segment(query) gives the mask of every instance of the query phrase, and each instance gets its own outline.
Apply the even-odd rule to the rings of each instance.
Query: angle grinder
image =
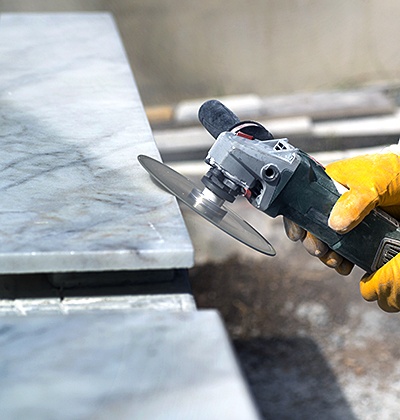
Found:
[[[398,221],[378,208],[373,210],[357,227],[345,234],[340,234],[328,227],[328,220],[331,210],[343,191],[342,187],[329,177],[322,166],[306,153],[290,144],[287,138],[274,139],[271,133],[256,121],[242,121],[230,110],[217,100],[211,100],[204,103],[199,110],[199,120],[206,129],[216,140],[204,160],[211,167],[201,180],[205,187],[201,191],[189,180],[159,161],[143,155],[138,156],[139,163],[165,188],[196,212],[230,235],[254,249],[267,255],[276,255],[272,245],[258,232],[226,206],[224,202],[233,203],[238,196],[244,196],[253,207],[272,217],[281,215],[296,223],[325,243],[334,251],[369,273],[375,271],[400,252],[400,225]]]

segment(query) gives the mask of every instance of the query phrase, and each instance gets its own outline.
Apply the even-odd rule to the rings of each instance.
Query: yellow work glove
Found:
[[[370,211],[376,207],[380,207],[395,218],[400,219],[400,156],[393,153],[383,153],[360,156],[336,162],[327,166],[326,171],[331,178],[348,188],[347,192],[342,195],[332,209],[329,219],[329,226],[337,232],[344,234],[357,226]],[[380,308],[388,312],[398,312],[400,308],[400,254],[371,275],[366,275],[361,279],[360,286],[361,295],[368,301],[377,300]],[[312,254],[317,256],[327,265],[334,268],[341,274],[349,274],[352,268],[352,264],[332,251],[323,243],[288,220],[285,220],[285,227],[288,237],[293,240],[302,240],[307,250]]]

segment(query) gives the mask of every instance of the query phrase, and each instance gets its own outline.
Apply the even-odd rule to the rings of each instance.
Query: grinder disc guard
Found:
[[[207,194],[207,190],[203,191],[199,190],[191,181],[166,165],[154,159],[144,155],[139,155],[138,159],[140,163],[146,170],[153,177],[168,191],[197,213],[234,238],[248,246],[266,255],[273,256],[276,254],[272,246],[259,232],[233,212],[218,202],[218,198]]]

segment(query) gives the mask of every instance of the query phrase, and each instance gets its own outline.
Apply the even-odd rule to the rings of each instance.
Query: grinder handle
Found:
[[[344,234],[339,234],[328,227],[328,219],[332,209],[342,192],[338,192],[337,188],[333,180],[327,174],[322,166],[318,164],[308,155],[304,152],[298,151],[300,163],[291,177],[269,208],[264,212],[274,217],[280,214],[296,223],[325,243],[333,250],[369,273],[375,271],[400,252],[400,225],[398,221],[378,208],[373,210],[352,230]]]
[[[198,114],[199,121],[214,138],[217,138],[221,133],[225,131],[229,131],[236,125],[240,123],[240,119],[230,110],[220,102],[217,100],[209,100],[204,103],[200,108]]]

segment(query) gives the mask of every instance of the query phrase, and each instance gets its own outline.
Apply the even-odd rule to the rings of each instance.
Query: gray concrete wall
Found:
[[[118,0],[53,1],[0,0],[0,11],[35,11],[108,10],[115,14],[145,105],[174,102],[189,98],[254,92],[263,95],[303,91],[344,88],[382,81],[398,81],[400,66],[399,40],[400,36],[400,2],[393,0],[206,0],[201,2],[192,0]]]

